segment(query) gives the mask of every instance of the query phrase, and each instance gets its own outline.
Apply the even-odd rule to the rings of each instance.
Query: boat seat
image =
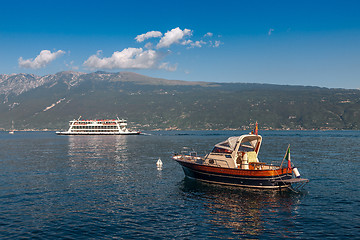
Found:
[[[255,151],[249,151],[251,152],[247,152],[248,161],[249,163],[254,162],[258,162],[257,155]]]

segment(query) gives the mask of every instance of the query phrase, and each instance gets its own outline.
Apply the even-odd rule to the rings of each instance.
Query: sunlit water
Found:
[[[24,238],[57,239],[229,239],[237,238],[258,239],[283,239],[287,238],[308,239],[353,239],[359,237],[360,229],[360,153],[360,131],[305,132],[301,131],[281,131],[261,132],[264,139],[259,156],[261,161],[277,163],[281,162],[288,144],[291,144],[292,159],[303,177],[309,178],[310,182],[300,194],[255,191],[205,184],[185,178],[181,167],[171,159],[172,152],[180,152],[185,145],[201,154],[210,151],[214,144],[234,135],[239,135],[246,132],[221,131],[165,132],[148,132],[149,135],[133,136],[58,136],[51,132],[16,132],[13,136],[5,132],[0,134],[0,239]],[[163,163],[162,170],[155,167],[159,157]]]

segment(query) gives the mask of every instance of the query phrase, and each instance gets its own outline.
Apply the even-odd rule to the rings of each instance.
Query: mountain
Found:
[[[13,120],[15,129],[33,129],[37,130],[46,129],[52,130],[67,129],[69,120],[76,119],[80,116],[85,119],[123,118],[128,119],[129,127],[142,130],[157,129],[246,129],[258,120],[260,129],[360,129],[360,90],[333,89],[314,87],[240,83],[218,83],[179,81],[154,78],[130,72],[109,73],[105,72],[84,73],[68,71],[40,77],[30,74],[22,74],[0,75],[0,115],[1,119],[0,128],[5,130],[10,128]]]

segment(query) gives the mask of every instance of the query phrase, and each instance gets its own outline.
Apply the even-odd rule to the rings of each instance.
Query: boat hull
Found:
[[[174,159],[182,166],[184,172],[187,177],[199,180],[205,182],[218,184],[235,186],[247,188],[268,189],[277,189],[288,188],[292,185],[290,183],[282,182],[283,180],[287,180],[292,178],[292,174],[291,169],[289,172],[286,168],[275,170],[249,170],[233,169],[218,167],[210,166],[178,160]]]
[[[60,132],[56,132],[57,135],[89,135],[139,135],[142,133],[140,132],[113,132],[107,133],[91,132]]]

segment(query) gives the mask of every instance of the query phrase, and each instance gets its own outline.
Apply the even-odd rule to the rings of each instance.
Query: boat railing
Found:
[[[255,169],[260,170],[275,170],[280,169],[279,166],[273,164],[269,164],[262,162],[253,162],[248,164],[250,165],[250,166]]]
[[[271,168],[271,170],[276,170],[280,169],[280,167],[278,163],[279,162],[274,162],[276,161],[272,162],[269,164],[265,164]]]
[[[180,157],[179,159],[190,161],[192,161],[196,162],[200,160],[203,160],[203,158],[199,157],[196,152],[192,151],[193,152],[185,151],[181,151],[181,153],[180,154],[174,153],[174,156],[178,155]]]
[[[271,164],[269,164],[262,162],[251,162],[249,163],[238,163],[237,166],[242,169],[253,170],[276,170],[280,169],[279,166]]]
[[[183,156],[190,155],[189,152],[189,151],[184,150],[179,153]]]
[[[189,155],[193,157],[197,157],[197,152],[193,151],[192,151],[188,153],[190,154]]]

